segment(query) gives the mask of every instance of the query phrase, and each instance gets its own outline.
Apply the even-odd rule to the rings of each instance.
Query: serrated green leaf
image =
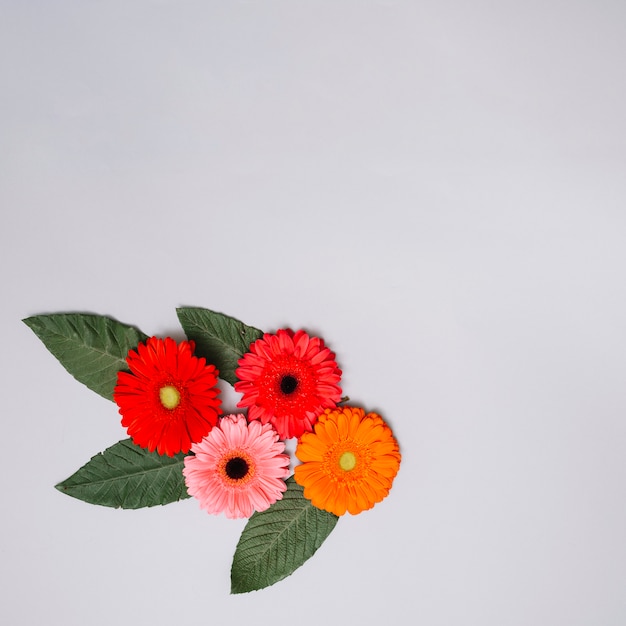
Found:
[[[243,593],[267,587],[287,577],[310,558],[317,550],[335,527],[339,517],[315,507],[304,497],[302,488],[291,476],[287,481],[287,489],[282,498],[265,511],[253,514],[244,529],[236,549],[231,570],[231,593]]]
[[[177,314],[184,331],[188,338],[196,343],[195,354],[206,358],[207,362],[215,365],[221,378],[234,385],[237,380],[235,373],[237,362],[249,349],[250,344],[263,336],[263,331],[247,325],[236,319],[204,308],[186,307],[177,309]]]
[[[148,452],[127,439],[119,442],[94,457],[69,478],[55,486],[58,490],[68,495],[92,504],[127,509],[135,509],[166,504],[190,497],[187,492],[182,472],[184,455],[180,454],[170,457]]]
[[[127,369],[126,358],[129,350],[136,348],[139,343],[145,341],[148,337],[138,329],[104,316],[78,313],[60,313],[56,314],[32,316],[23,320],[35,333],[69,373],[86,386],[107,399],[112,400],[118,371]]]

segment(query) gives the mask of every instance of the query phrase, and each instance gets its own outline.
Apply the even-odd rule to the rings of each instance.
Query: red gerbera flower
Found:
[[[192,443],[200,442],[217,423],[221,401],[218,397],[217,379],[218,371],[212,364],[207,365],[205,359],[193,356],[194,341],[184,341],[177,345],[172,338],[160,339],[153,337],[129,352],[126,360],[131,371],[118,373],[117,384],[114,391],[114,399],[122,416],[121,425],[126,427],[129,435],[138,446],[170,456],[180,452],[189,452]]]
[[[319,415],[327,408],[334,408],[341,398],[341,389],[338,384],[342,374],[335,361],[335,355],[326,347],[320,338],[310,336],[302,330],[295,332],[283,328],[274,335],[266,334],[250,346],[250,351],[239,360],[236,374],[239,379],[233,387],[243,395],[238,407],[248,407],[248,420],[258,419],[263,423],[271,422],[281,438],[299,437],[305,432],[310,432]]]

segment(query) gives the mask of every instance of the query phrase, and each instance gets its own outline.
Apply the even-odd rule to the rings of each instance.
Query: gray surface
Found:
[[[242,624],[392,624],[504,626],[622,626],[626,621],[625,385],[626,371],[626,147],[625,96],[626,10],[623,2],[144,2],[0,2],[0,198],[3,220],[0,236],[3,432],[0,533],[0,623],[12,625]],[[263,592],[229,597],[229,565],[243,523],[205,515],[193,501],[131,513],[93,507],[66,497],[52,489],[93,455],[123,437],[115,406],[84,388],[63,371],[20,319],[39,312],[84,310],[108,314],[155,334],[177,333],[176,305],[207,306],[269,331],[288,324],[322,334],[344,368],[344,393],[390,420],[402,447],[403,463],[390,497],[371,511],[342,521],[316,556],[290,578]]]

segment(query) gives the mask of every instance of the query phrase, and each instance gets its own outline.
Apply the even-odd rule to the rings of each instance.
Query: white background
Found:
[[[0,556],[0,623],[13,625],[250,624],[399,624],[483,626],[622,626],[626,621],[626,71],[626,6],[622,1],[293,1],[7,0],[0,2],[1,399],[2,417]],[[343,519],[317,554],[291,577],[266,590],[239,596],[229,596],[229,564],[244,522],[206,515],[192,499],[152,510],[124,511],[91,506],[63,495],[53,488],[95,454],[124,437],[116,407],[73,380],[20,319],[37,313],[83,311],[107,314],[152,334],[180,336],[175,307],[204,305],[270,332],[286,325],[320,334],[335,351],[344,373],[343,393],[389,420],[402,447],[403,463],[390,496],[370,512]]]

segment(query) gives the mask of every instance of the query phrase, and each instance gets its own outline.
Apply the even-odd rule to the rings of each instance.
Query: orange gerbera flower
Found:
[[[304,487],[304,495],[316,507],[338,515],[347,513],[357,514],[372,507],[386,496],[399,469],[401,457],[397,443],[390,429],[379,415],[372,413],[366,415],[364,409],[352,407],[325,410],[314,427],[314,432],[303,434],[297,445],[296,456],[303,463],[295,467],[295,481]]]
[[[342,373],[335,361],[335,356],[320,338],[310,336],[302,330],[295,332],[281,328],[275,335],[267,334],[251,344],[250,349],[238,362],[236,373],[239,380],[233,387],[243,395],[237,407],[248,407],[248,420],[259,419],[263,424],[270,421],[282,439],[298,437],[303,433],[311,430],[320,413],[327,408],[334,408],[341,398],[340,378]]]
[[[199,443],[217,423],[221,401],[218,397],[218,371],[212,364],[207,365],[205,359],[193,356],[194,341],[184,341],[177,345],[172,338],[161,339],[153,337],[128,353],[127,361],[130,372],[119,371],[113,399],[118,403],[122,426],[126,427],[129,435],[137,445],[170,457],[180,452],[187,453],[193,443]]]

